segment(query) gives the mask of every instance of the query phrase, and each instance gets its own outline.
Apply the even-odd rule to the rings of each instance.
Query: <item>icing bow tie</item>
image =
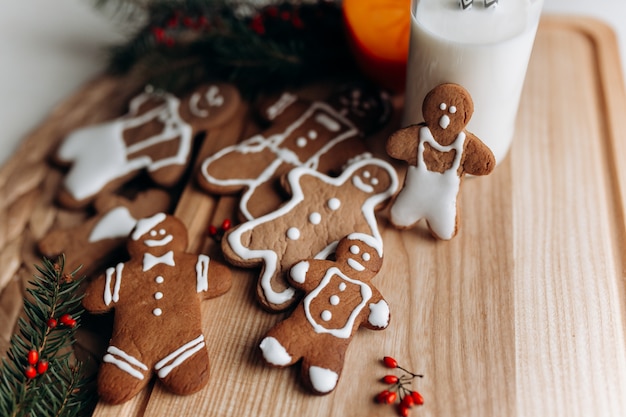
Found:
[[[175,266],[174,257],[173,251],[170,251],[160,256],[155,256],[149,253],[144,253],[143,264],[143,270],[144,272],[149,270],[155,266],[161,264],[165,264],[171,266]]]

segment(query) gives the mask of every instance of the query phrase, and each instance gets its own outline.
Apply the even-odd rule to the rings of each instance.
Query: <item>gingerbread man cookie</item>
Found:
[[[153,181],[162,186],[172,186],[180,179],[190,159],[193,139],[197,133],[224,123],[233,116],[240,102],[239,94],[233,86],[226,84],[213,84],[200,86],[181,100],[171,94],[148,89],[131,101],[129,113],[121,118],[108,122],[78,129],[65,138],[55,155],[58,164],[71,165],[58,196],[59,203],[69,208],[79,208],[89,204],[101,191],[112,191],[145,169]]]
[[[175,394],[186,395],[198,391],[207,383],[209,376],[209,360],[201,325],[200,298],[205,299],[216,297],[228,291],[231,283],[231,272],[225,265],[204,255],[195,255],[184,252],[187,245],[187,230],[178,218],[161,213],[138,221],[129,238],[127,247],[131,259],[108,269],[105,275],[98,278],[87,287],[83,303],[88,312],[103,313],[114,308],[115,313],[112,337],[98,374],[98,392],[103,400],[115,404],[125,402],[137,394],[148,382],[154,371],[164,385]]]
[[[349,88],[334,95],[325,102],[318,101],[310,102],[289,93],[283,94],[278,101],[273,103],[262,111],[263,118],[272,124],[267,130],[240,143],[223,149],[204,161],[199,174],[199,185],[210,193],[219,194],[229,194],[243,192],[239,208],[242,219],[251,220],[274,210],[283,202],[282,196],[276,192],[276,180],[295,167],[303,166],[328,175],[336,175],[349,159],[364,152],[363,136],[382,126],[390,117],[390,104],[388,96],[379,90],[372,91],[358,88]]]
[[[94,204],[97,214],[79,225],[68,229],[53,229],[38,242],[38,249],[45,256],[51,258],[63,253],[70,259],[83,265],[82,273],[87,274],[96,270],[113,255],[122,249],[129,234],[139,219],[167,210],[170,203],[170,196],[163,190],[152,189],[140,193],[131,201],[121,196],[101,195],[95,200]],[[73,270],[80,265],[66,265],[69,270]]]
[[[303,290],[306,294],[303,300],[288,318],[271,329],[260,344],[263,357],[269,364],[280,367],[286,367],[302,359],[301,373],[303,382],[317,394],[328,394],[335,388],[343,368],[346,351],[353,336],[360,326],[375,330],[382,330],[388,326],[390,318],[389,308],[382,296],[369,282],[379,271],[382,265],[382,255],[379,242],[370,236],[352,233],[337,244],[336,261],[311,259],[299,262],[290,269],[289,281],[294,287]]]
[[[424,218],[432,234],[439,239],[448,240],[455,236],[458,230],[458,211],[457,198],[464,174],[479,175],[489,174],[495,168],[495,159],[490,149],[473,134],[464,130],[473,113],[473,104],[470,94],[462,87],[455,84],[441,84],[429,92],[424,100],[422,110],[425,123],[407,127],[397,131],[389,137],[386,148],[389,156],[406,161],[409,165],[403,188],[393,203],[391,209],[391,222],[397,227],[403,229],[412,227]]]
[[[295,290],[287,284],[285,274],[297,261],[314,257],[324,259],[333,252],[338,241],[350,233],[360,233],[371,236],[382,246],[382,240],[374,212],[394,194],[399,184],[394,168],[385,161],[374,158],[367,158],[351,163],[339,177],[330,177],[306,167],[300,167],[288,172],[286,187],[293,197],[278,209],[262,217],[243,223],[227,232],[222,241],[222,247],[225,257],[233,264],[245,267],[263,266],[257,287],[257,296],[263,306],[274,311],[283,310],[297,301]]]

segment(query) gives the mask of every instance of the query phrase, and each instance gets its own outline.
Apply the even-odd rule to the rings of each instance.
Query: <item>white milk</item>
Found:
[[[497,6],[485,10],[482,0],[475,0],[473,8],[466,10],[461,10],[458,0],[413,0],[412,10],[410,50],[408,65],[404,124],[409,125],[423,121],[421,108],[424,97],[436,85],[446,82],[458,83],[469,91],[474,101],[474,113],[467,129],[477,135],[493,152],[498,163],[508,152],[513,136],[518,105],[541,11],[543,0],[501,0]]]

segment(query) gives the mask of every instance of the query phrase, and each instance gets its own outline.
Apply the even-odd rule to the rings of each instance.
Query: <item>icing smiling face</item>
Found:
[[[164,213],[159,213],[155,215],[138,221],[134,229],[128,242],[128,250],[130,254],[142,253],[148,251],[152,251],[161,253],[170,250],[185,250],[188,241],[184,238],[185,234],[181,232],[185,230],[184,226],[179,220]],[[182,237],[174,239],[175,234]]]
[[[460,86],[452,84],[441,84],[430,91],[424,100],[422,110],[425,122],[436,141],[440,144],[445,146],[449,145],[455,141],[459,132],[463,131],[470,119],[473,113],[473,102],[468,92]]]

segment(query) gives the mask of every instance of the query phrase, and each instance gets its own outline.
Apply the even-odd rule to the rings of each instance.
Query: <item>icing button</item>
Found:
[[[155,308],[152,312],[154,316],[158,316],[157,317],[162,315],[162,310],[159,308]]]
[[[162,276],[158,276],[155,278],[155,282],[158,284],[160,284],[164,282],[164,278]]]
[[[157,300],[159,300],[163,298],[163,293],[161,292],[157,292],[154,294],[154,298]]]

